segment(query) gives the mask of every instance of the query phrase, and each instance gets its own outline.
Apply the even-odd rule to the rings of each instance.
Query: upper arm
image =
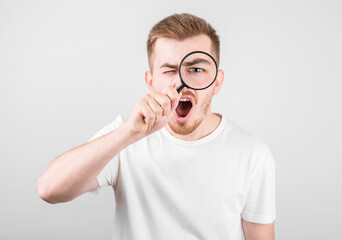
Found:
[[[89,183],[85,185],[85,188],[83,192],[84,193],[91,191],[92,191],[98,188],[99,186],[98,180],[95,178],[91,178],[89,181]]]
[[[263,151],[258,151],[255,158],[255,165],[252,169],[249,181],[249,186],[246,198],[241,214],[242,218],[246,221],[256,223],[267,224],[271,223],[275,220],[276,216],[275,197],[275,175],[276,167],[275,162],[271,153],[267,145],[264,144]]]
[[[86,180],[82,186],[74,191],[72,196],[69,197],[71,198],[66,201],[71,201],[84,194],[88,192],[90,192],[96,194],[97,194],[97,191],[95,191],[99,186],[99,184],[97,178],[90,178]]]
[[[275,239],[274,228],[274,221],[273,223],[265,224],[251,222],[245,221],[247,220],[242,219],[242,226],[245,240],[273,240]]]

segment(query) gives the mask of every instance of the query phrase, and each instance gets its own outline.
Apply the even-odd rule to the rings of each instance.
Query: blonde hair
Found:
[[[215,54],[214,58],[219,66],[220,54],[220,42],[219,37],[216,33],[216,31],[207,21],[203,19],[188,13],[183,13],[181,14],[174,14],[167,17],[163,19],[153,26],[148,36],[147,45],[148,61],[151,72],[152,70],[152,57],[155,44],[158,38],[166,38],[178,40],[184,40],[188,38],[203,34],[207,35],[211,40],[211,48]]]

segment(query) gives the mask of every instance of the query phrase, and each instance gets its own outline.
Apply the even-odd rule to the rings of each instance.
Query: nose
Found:
[[[172,86],[176,88],[177,88],[182,85],[182,83],[179,75],[178,72],[172,80],[170,84]]]

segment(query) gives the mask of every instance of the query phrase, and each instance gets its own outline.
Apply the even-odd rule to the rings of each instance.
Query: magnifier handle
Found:
[[[186,85],[181,84],[177,89],[178,94],[185,86]]]

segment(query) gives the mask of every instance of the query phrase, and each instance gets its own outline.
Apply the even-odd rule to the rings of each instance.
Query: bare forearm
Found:
[[[136,105],[129,119],[112,132],[75,148],[65,153],[53,160],[47,170],[37,181],[37,189],[41,198],[50,203],[55,203],[69,201],[97,186],[96,178],[101,171],[110,160],[123,149],[129,145],[164,127],[172,117],[179,102],[182,93],[178,93],[175,86],[167,86],[162,93],[155,92],[144,95]]]
[[[242,224],[244,235],[245,240],[273,240],[275,239],[274,226],[274,222],[270,224],[262,224],[245,221],[246,220],[242,219]]]
[[[109,161],[123,149],[137,140],[132,138],[128,131],[125,122],[112,132],[111,132],[92,141],[79,146],[64,153],[52,161],[47,170],[39,179],[37,183],[37,186],[39,194],[43,199],[51,203],[65,202],[73,199],[85,192],[89,191],[90,182],[94,180]]]

